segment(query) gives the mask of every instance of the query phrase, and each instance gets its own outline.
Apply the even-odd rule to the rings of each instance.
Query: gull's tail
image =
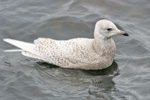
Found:
[[[2,40],[17,47],[21,49],[6,50],[3,51],[6,52],[14,52],[23,51],[27,51],[34,54],[35,52],[33,49],[35,45],[33,43],[29,43],[17,40],[11,39],[4,39]]]
[[[25,56],[38,59],[48,62],[50,62],[48,60],[43,57],[42,58],[39,52],[35,50],[35,44],[21,41],[12,39],[4,39],[2,40],[17,47],[21,49],[4,50],[4,52],[20,52]]]

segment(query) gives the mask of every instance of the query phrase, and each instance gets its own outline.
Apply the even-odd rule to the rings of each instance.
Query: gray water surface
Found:
[[[150,100],[150,31],[149,33],[150,25],[150,0],[0,0],[0,70],[0,100]],[[2,41],[3,38],[11,38],[31,42],[35,39],[39,37],[43,37],[57,39],[68,39],[72,38],[81,37],[93,38],[94,25],[100,18],[105,18],[110,20],[120,25],[130,36],[128,37],[121,36],[117,36],[113,37],[116,43],[117,49],[115,60],[112,66],[108,68],[103,70],[93,71],[89,71],[70,69],[63,69],[56,66],[45,63],[41,61],[30,58],[25,57],[18,53],[4,53],[3,50],[6,49],[11,49],[16,48]]]

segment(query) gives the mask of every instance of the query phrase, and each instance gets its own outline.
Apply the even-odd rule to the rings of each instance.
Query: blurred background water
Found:
[[[150,31],[149,33],[150,25],[150,0],[78,0],[0,0],[0,100],[150,100],[150,38]],[[14,48],[14,47],[2,41],[3,38],[11,38],[31,42],[35,39],[39,37],[44,37],[56,39],[68,39],[72,38],[81,37],[93,38],[94,25],[100,18],[105,18],[110,20],[122,26],[125,31],[130,35],[129,37],[119,36],[113,37],[115,41],[117,46],[117,50],[115,60],[112,66],[106,69],[97,71],[89,71],[68,69],[64,69],[33,59],[22,56],[20,53],[4,53],[3,50],[6,49],[10,49]]]

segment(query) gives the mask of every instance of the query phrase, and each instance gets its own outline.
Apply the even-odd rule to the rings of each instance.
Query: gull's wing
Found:
[[[94,59],[97,58],[96,55],[91,46],[93,39],[89,39],[79,38],[68,40],[63,40],[57,41],[57,40],[42,38],[40,38],[34,41],[35,46],[34,50],[40,54],[37,58],[45,61],[49,63],[50,63],[63,67],[73,67],[82,66],[82,64],[92,63],[90,62],[98,59]],[[31,57],[34,56],[35,59],[35,57],[34,55],[30,54],[27,53],[29,52],[23,52],[23,54],[28,56],[30,55]]]
[[[16,47],[20,48],[23,55],[30,57],[39,59],[47,62],[50,63],[63,67],[70,68],[76,68],[79,66],[84,66],[88,65],[92,63],[94,63],[94,61],[97,61],[98,57],[94,51],[93,52],[92,45],[93,39],[78,38],[69,40],[59,40],[61,41],[45,38],[40,38],[36,40],[35,39],[34,43],[29,43],[16,40],[10,39],[4,39],[4,41],[16,46]]]

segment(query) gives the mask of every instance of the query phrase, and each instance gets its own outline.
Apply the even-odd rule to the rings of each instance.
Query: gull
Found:
[[[63,68],[72,68],[76,69],[93,70],[98,70],[106,68],[110,66],[113,62],[115,55],[116,50],[116,46],[114,41],[112,38],[112,36],[120,34],[121,35],[128,36],[128,35],[125,31],[118,29],[116,25],[112,22],[108,20],[104,19],[98,21],[95,25],[94,34],[94,38],[77,38],[66,40],[56,40],[49,38],[40,38],[36,39],[33,43],[30,43],[12,39],[7,38],[2,40],[13,45],[21,49],[17,50],[18,49],[10,50],[5,50],[5,52],[16,52],[16,51],[20,52],[25,56],[38,59],[48,63],[56,65]]]

